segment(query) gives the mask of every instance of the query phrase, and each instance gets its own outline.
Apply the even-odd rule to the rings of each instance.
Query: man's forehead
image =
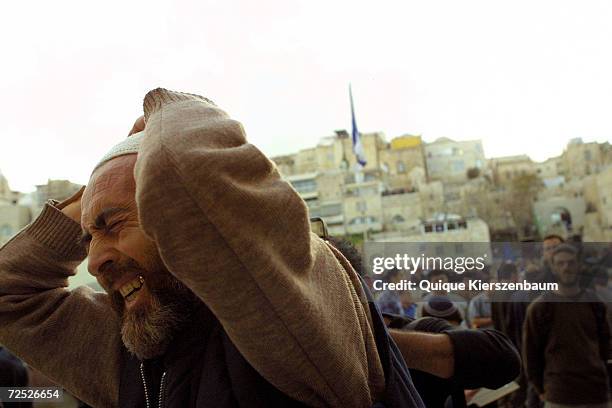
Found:
[[[127,204],[134,200],[135,184],[133,174],[133,170],[136,159],[136,155],[127,155],[113,159],[99,167],[92,175],[83,195],[82,203],[84,216],[90,217],[96,215],[90,213],[93,211],[98,211],[102,209],[101,207],[106,205],[105,201],[114,202],[120,202]]]
[[[554,255],[554,259],[557,260],[561,259],[562,260],[576,259],[577,258],[576,254],[571,253],[571,252],[570,252],[563,251],[559,252]]]
[[[561,241],[560,239],[555,237],[556,238],[550,238],[543,241],[545,247],[550,247],[555,246],[561,243]]]
[[[134,185],[133,180],[130,176],[123,173],[115,172],[105,172],[105,173],[97,175],[90,180],[90,184],[85,188],[89,196],[93,196],[101,194],[111,194],[117,192],[124,192],[132,191]]]

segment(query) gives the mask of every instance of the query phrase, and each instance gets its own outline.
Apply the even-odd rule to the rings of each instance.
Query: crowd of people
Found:
[[[512,261],[502,260],[483,274],[459,274],[443,270],[420,271],[412,276],[403,276],[396,270],[390,271],[385,278],[392,282],[406,278],[414,280],[423,279],[439,282],[476,279],[501,282],[556,282],[559,290],[547,291],[521,290],[517,291],[447,292],[442,291],[426,294],[415,291],[387,291],[375,293],[381,310],[390,314],[415,318],[434,316],[445,320],[453,326],[477,329],[494,329],[505,334],[522,354],[523,369],[515,380],[520,388],[498,403],[503,406],[516,407],[609,406],[609,359],[611,344],[609,329],[612,315],[608,309],[612,300],[608,283],[609,272],[612,267],[612,246],[583,244],[576,240],[567,242],[559,235],[548,235],[543,239],[539,259],[521,258]]]

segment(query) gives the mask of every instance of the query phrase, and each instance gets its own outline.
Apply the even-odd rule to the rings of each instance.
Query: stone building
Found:
[[[394,139],[379,152],[382,169],[386,171],[389,188],[394,189],[406,189],[410,190],[415,188],[414,181],[410,175],[413,169],[420,168],[426,172],[426,165],[424,151],[424,146],[420,136],[405,135]]]
[[[31,211],[29,207],[5,201],[0,203],[0,246],[5,244],[8,240],[18,232],[30,222],[32,218]]]
[[[606,166],[612,163],[612,146],[608,143],[604,143],[600,144],[595,142],[585,143],[579,137],[569,142],[561,157],[562,165],[562,174],[568,181],[574,179],[580,179],[586,176],[597,174]]]
[[[428,179],[434,181],[442,181],[451,183],[464,181],[468,179],[468,170],[474,168],[482,171],[486,166],[486,162],[481,140],[461,141],[455,141],[448,138],[439,138],[435,142],[425,144],[425,150],[426,164]]]
[[[81,185],[73,183],[67,180],[48,180],[47,184],[36,186],[36,207],[42,208],[48,199],[55,199],[60,201],[70,197],[82,187]]]
[[[509,185],[512,181],[518,177],[528,175],[537,174],[537,165],[526,155],[517,155],[515,156],[510,156],[494,158],[490,159],[488,162],[492,175],[493,181],[496,185]]]
[[[535,215],[536,223],[540,236],[544,236],[551,233],[556,233],[563,236],[575,234],[580,234],[584,231],[586,212],[586,203],[583,197],[554,197],[534,202],[533,209]]]

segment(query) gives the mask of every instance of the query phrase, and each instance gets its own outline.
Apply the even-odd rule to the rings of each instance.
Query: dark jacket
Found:
[[[235,347],[216,318],[203,304],[201,309],[193,320],[193,324],[183,330],[174,340],[170,348],[163,358],[143,361],[141,371],[141,362],[125,351],[120,388],[120,406],[132,408],[139,407],[175,407],[179,408],[198,407],[265,407],[276,406],[301,407],[305,405],[293,400],[281,393],[256,372]],[[146,401],[144,383],[146,386],[149,404]]]
[[[445,402],[450,395],[453,399],[453,407],[465,405],[463,390],[485,387],[492,389],[498,388],[512,381],[519,375],[521,366],[520,355],[509,339],[501,332],[491,329],[470,330],[466,329],[458,329],[441,319],[430,317],[414,320],[391,315],[392,319],[388,327],[404,330],[411,330],[434,333],[446,333],[454,346],[455,368],[453,377],[449,379],[443,379],[418,370],[410,370],[415,385],[425,404],[429,408],[444,407]]]
[[[141,362],[126,351],[124,355],[120,389],[120,406],[128,408],[145,407],[175,407],[179,408],[200,407],[301,407],[306,406],[286,396],[263,378],[241,355],[212,313],[203,304],[191,325],[182,331],[174,340],[170,349],[163,358]],[[410,376],[399,351],[388,335],[379,311],[371,302],[370,307],[379,354],[385,372],[386,392],[384,401],[375,402],[374,407],[423,407],[422,403],[412,384]],[[145,394],[145,382],[149,403],[147,404]]]

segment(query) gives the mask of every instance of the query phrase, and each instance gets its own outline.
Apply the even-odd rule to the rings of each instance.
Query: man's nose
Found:
[[[90,274],[97,278],[115,264],[117,263],[119,256],[118,252],[111,246],[103,243],[96,243],[92,242],[88,256],[88,270]]]

